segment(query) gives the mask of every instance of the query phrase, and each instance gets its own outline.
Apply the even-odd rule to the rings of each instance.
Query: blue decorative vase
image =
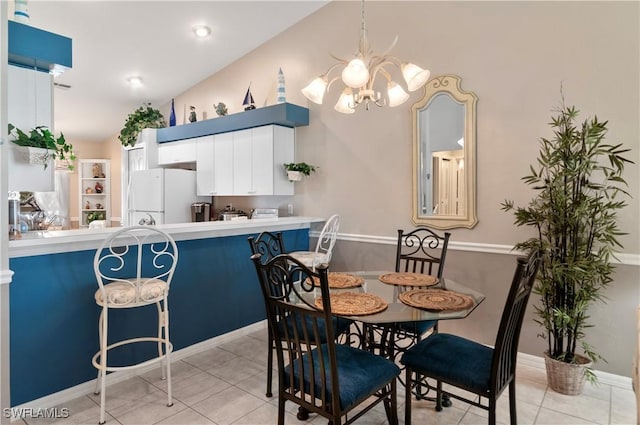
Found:
[[[174,99],[172,99],[171,103],[171,107],[169,121],[169,126],[171,127],[176,125],[176,117],[174,105]]]

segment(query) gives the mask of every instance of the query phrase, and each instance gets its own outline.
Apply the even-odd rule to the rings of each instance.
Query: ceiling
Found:
[[[263,1],[149,1],[85,1],[30,0],[29,5],[30,25],[71,38],[73,46],[73,68],[55,78],[54,103],[54,131],[63,133],[68,141],[103,141],[119,133],[129,113],[146,101],[159,108],[189,88],[233,62],[326,4],[330,0]],[[212,28],[211,36],[203,40],[196,39],[191,28],[197,24],[205,24]],[[126,78],[137,74],[143,78],[143,86],[135,88],[129,86]],[[9,9],[9,16],[13,16],[13,8]]]

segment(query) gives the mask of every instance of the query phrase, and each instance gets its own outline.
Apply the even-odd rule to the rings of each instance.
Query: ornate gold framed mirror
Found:
[[[426,85],[424,97],[415,103],[411,109],[413,132],[413,210],[412,221],[417,225],[424,225],[440,229],[448,229],[460,227],[471,228],[477,224],[476,207],[476,145],[475,140],[477,95],[462,90],[460,77],[453,75],[434,76]]]

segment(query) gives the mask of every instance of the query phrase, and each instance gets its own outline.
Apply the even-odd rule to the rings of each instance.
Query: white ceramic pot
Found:
[[[302,176],[303,176],[302,172],[298,171],[287,171],[289,181],[298,181],[302,180]]]

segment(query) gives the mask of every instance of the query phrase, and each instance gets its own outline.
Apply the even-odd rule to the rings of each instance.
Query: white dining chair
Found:
[[[99,287],[94,296],[96,302],[101,309],[99,320],[99,336],[100,350],[93,356],[92,364],[98,371],[95,394],[100,393],[100,424],[105,424],[106,377],[108,372],[123,371],[144,367],[156,362],[161,363],[162,378],[167,380],[167,406],[173,406],[170,363],[170,354],[173,348],[169,338],[168,293],[178,259],[178,252],[176,244],[170,235],[161,230],[151,226],[132,226],[120,230],[114,233],[104,241],[94,256],[94,270]],[[156,304],[158,319],[156,335],[133,337],[108,343],[109,318],[110,310],[128,309],[149,306]],[[134,344],[149,344],[157,344],[157,356],[147,360],[139,361],[129,365],[110,365],[107,361],[110,350],[127,345],[133,353]]]
[[[338,231],[340,224],[340,216],[337,214],[333,214],[326,222],[319,237],[314,251],[295,251],[288,254],[302,263],[307,267],[314,269],[317,265],[330,262]]]

